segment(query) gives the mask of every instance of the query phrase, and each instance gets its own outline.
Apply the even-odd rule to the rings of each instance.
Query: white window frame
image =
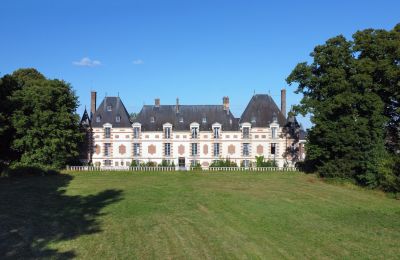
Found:
[[[171,156],[171,143],[164,143],[164,155],[167,156]]]
[[[198,147],[198,143],[191,143],[191,155],[193,156],[197,156],[199,154]]]
[[[133,156],[140,156],[140,143],[134,143],[133,146]]]
[[[220,145],[221,147],[220,143],[214,143],[213,146],[213,154],[215,157],[219,156],[221,151],[219,150],[221,150],[220,147],[221,149]]]
[[[245,156],[250,156],[250,143],[243,143],[243,148],[242,155]]]

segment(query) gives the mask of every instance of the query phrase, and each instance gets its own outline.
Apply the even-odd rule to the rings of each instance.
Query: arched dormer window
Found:
[[[190,126],[191,134],[191,138],[193,139],[197,139],[199,135],[199,124],[195,122],[193,124],[192,122]]]
[[[242,138],[244,139],[248,139],[250,138],[250,134],[251,124],[249,123],[243,123],[241,126],[242,134]]]
[[[172,135],[172,124],[168,123],[165,123],[163,126],[164,138],[166,139],[170,139]]]
[[[141,124],[139,123],[134,123],[132,124],[133,130],[133,137],[134,139],[138,139],[140,138]]]

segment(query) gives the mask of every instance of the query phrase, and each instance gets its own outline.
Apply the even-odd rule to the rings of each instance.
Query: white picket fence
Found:
[[[121,166],[67,166],[66,170],[71,171],[127,171],[148,172],[152,172],[156,171],[161,172],[184,171],[198,171],[199,169],[192,167],[147,167],[143,167],[137,166],[139,167]],[[204,171],[227,172],[239,172],[244,171],[259,172],[263,172],[286,171],[284,172],[300,171],[295,167],[209,167],[201,169]]]

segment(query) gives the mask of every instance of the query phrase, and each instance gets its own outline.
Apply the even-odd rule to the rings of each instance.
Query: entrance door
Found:
[[[185,166],[185,158],[183,157],[179,157],[178,160],[178,164],[180,168],[184,168]]]

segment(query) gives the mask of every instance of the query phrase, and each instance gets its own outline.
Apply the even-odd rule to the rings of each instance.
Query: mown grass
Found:
[[[216,258],[244,258],[331,259],[400,258],[400,201],[389,198],[378,192],[364,190],[350,186],[328,184],[313,176],[299,173],[138,173],[111,172],[91,173],[84,172],[52,177],[28,178],[9,181],[0,185],[0,220],[7,225],[0,227],[0,239],[9,239],[0,248],[1,255],[11,257],[43,257],[97,259],[187,258],[191,259]],[[29,237],[19,244],[14,244],[24,235]],[[68,178],[63,183],[54,184],[59,178]],[[12,205],[12,200],[18,200],[17,208]]]

